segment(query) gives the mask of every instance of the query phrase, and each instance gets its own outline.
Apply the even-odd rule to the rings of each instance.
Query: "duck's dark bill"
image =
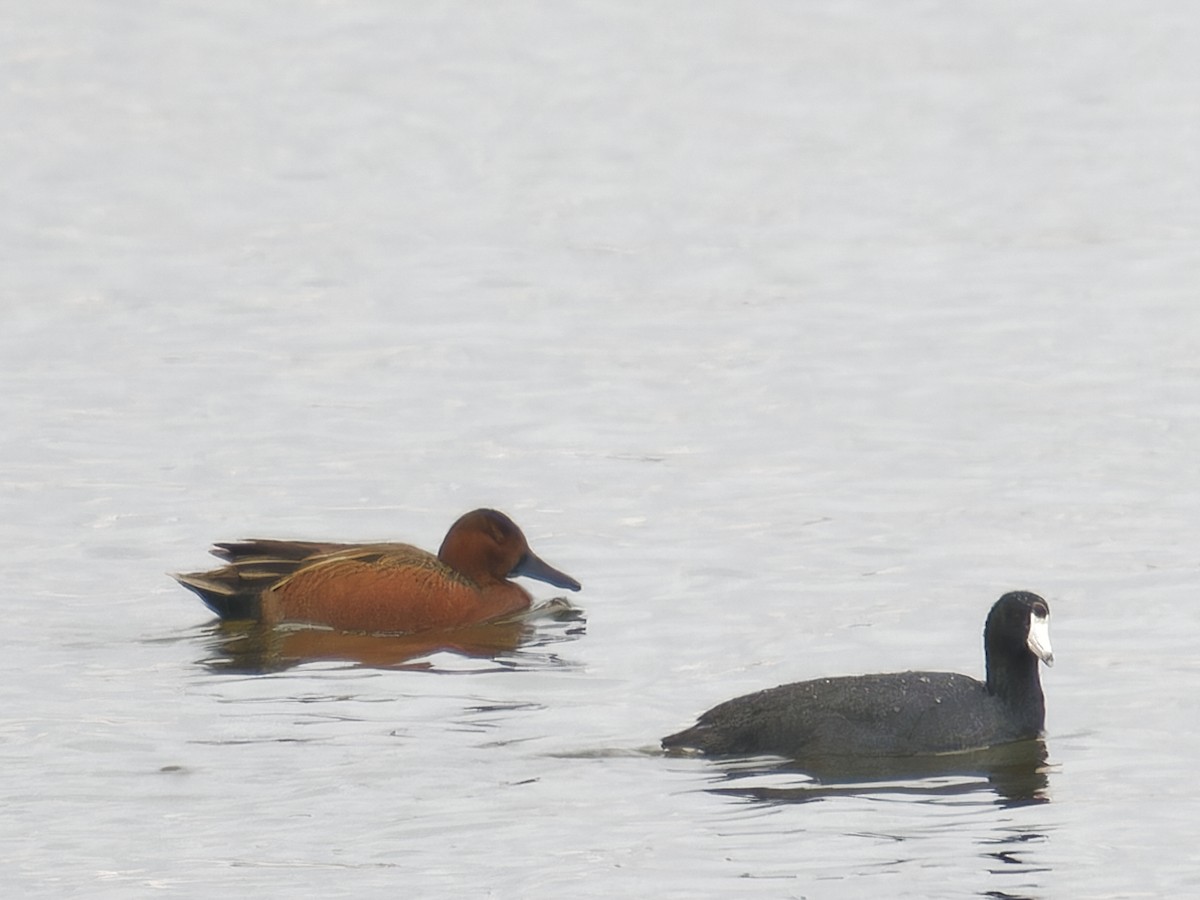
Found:
[[[524,556],[510,572],[509,577],[524,576],[545,582],[557,587],[574,591],[579,591],[581,587],[580,583],[566,574],[550,566],[531,552]]]

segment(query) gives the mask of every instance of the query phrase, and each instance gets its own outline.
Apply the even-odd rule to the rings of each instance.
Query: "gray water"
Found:
[[[0,857],[6,889],[24,897],[388,897],[1116,897],[1193,895],[1200,888],[1196,585],[1200,578],[1200,189],[1200,15],[1191,3],[1035,3],[131,3],[47,2],[0,5],[0,301],[0,582],[6,629],[0,664]],[[406,540],[434,549],[457,514],[487,504],[510,512],[541,556],[584,582],[578,619],[540,621],[488,652],[370,646],[249,658],[165,572],[203,567],[210,541],[247,536]],[[1019,791],[973,770],[837,779],[661,756],[656,741],[720,699],[815,675],[930,667],[980,674],[982,616],[1002,591],[1036,590],[1051,601],[1057,666],[1046,671],[1046,761]]]

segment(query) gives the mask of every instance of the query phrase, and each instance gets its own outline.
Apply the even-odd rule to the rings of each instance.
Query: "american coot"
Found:
[[[966,675],[940,672],[909,672],[828,678],[788,684],[729,700],[702,714],[695,726],[661,740],[667,750],[697,750],[713,756],[771,754],[798,759],[837,756],[906,756],[970,750],[1038,736],[1044,725],[1045,708],[1037,665],[1039,659],[1052,666],[1053,660],[1048,630],[1049,610],[1046,600],[1030,592],[1010,592],[995,602],[985,622],[984,637],[987,676],[985,684]]]

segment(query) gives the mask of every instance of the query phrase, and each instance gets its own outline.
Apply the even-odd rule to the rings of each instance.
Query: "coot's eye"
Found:
[[[1047,606],[1042,602],[1039,601],[1032,604],[1031,610],[1034,615],[1040,618],[1046,618],[1049,614]]]

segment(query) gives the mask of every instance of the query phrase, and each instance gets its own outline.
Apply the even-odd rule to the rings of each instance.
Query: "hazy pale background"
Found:
[[[0,663],[0,859],[5,884],[22,897],[386,897],[748,897],[1187,896],[1200,888],[1197,692],[1200,346],[1200,14],[1192,3],[736,3],[20,2],[0,2],[0,590],[7,628]],[[869,785],[810,803],[768,805],[719,795],[721,767],[641,752],[715,702],[748,690],[815,675],[919,667],[981,672],[980,628],[989,603],[1008,588],[1035,589],[1052,602],[1057,666],[1048,672],[1048,803],[1013,807],[972,779]],[[409,540],[434,549],[457,514],[483,504],[509,511],[543,557],[583,581],[586,624],[544,623],[524,646],[490,660],[435,653],[421,670],[316,662],[262,675],[227,669],[207,611],[163,573],[202,566],[209,541],[249,535]]]

